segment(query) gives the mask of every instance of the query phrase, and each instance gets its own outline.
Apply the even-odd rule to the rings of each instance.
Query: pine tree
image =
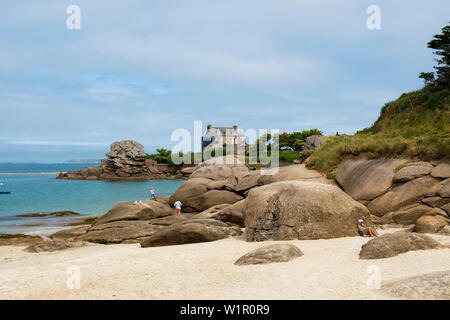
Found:
[[[428,47],[435,50],[434,54],[440,57],[435,61],[439,64],[435,67],[437,76],[436,83],[439,87],[450,87],[450,24],[442,28],[442,33],[440,34],[434,35],[434,39],[428,42]]]

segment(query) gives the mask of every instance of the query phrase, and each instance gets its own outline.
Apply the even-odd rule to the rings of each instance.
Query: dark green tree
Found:
[[[433,72],[421,72],[419,76],[419,78],[423,79],[425,84],[426,85],[427,85],[431,83],[435,80],[435,76]]]
[[[154,160],[158,163],[172,164],[171,153],[172,153],[171,150],[169,150],[162,148],[156,149],[157,153],[156,154],[152,154],[146,156],[148,157],[146,158]]]
[[[428,47],[435,50],[433,53],[438,56],[438,60],[436,58],[437,66],[435,66],[437,77],[436,82],[439,87],[450,87],[450,24],[442,28],[442,33],[440,34],[434,35],[433,40],[428,42]]]
[[[285,132],[281,133],[279,136],[279,145],[281,149],[288,149],[296,151],[301,151],[304,144],[305,144],[306,140],[309,136],[318,135],[322,135],[321,131],[317,129],[311,129],[309,130],[304,130],[300,132],[294,132],[290,134]]]

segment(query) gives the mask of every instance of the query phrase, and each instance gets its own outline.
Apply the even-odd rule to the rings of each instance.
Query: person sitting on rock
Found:
[[[181,208],[182,204],[178,199],[174,204],[175,210],[175,214],[177,215],[181,214]]]
[[[359,219],[361,220],[358,220],[358,224],[357,226],[358,232],[360,236],[369,237],[378,237],[378,233],[377,232],[374,228],[366,226],[363,219]]]

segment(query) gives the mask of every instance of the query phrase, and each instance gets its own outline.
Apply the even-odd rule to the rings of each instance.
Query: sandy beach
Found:
[[[304,256],[290,262],[248,266],[237,266],[233,263],[242,255],[253,249],[279,242],[247,242],[242,238],[230,238],[213,242],[150,248],[142,248],[137,244],[101,245],[93,244],[83,247],[48,253],[30,253],[23,251],[24,247],[16,246],[0,247],[0,299],[280,299],[393,299],[381,290],[367,288],[368,266],[377,266],[381,273],[381,285],[407,277],[450,269],[450,249],[413,251],[391,258],[375,260],[360,260],[358,256],[361,246],[369,239],[357,237],[347,237],[327,240],[284,241],[298,246],[303,251]],[[67,284],[72,268],[79,268],[81,276],[80,289],[69,289]],[[450,236],[431,235],[445,245],[450,245]],[[391,228],[388,232],[399,231]]]

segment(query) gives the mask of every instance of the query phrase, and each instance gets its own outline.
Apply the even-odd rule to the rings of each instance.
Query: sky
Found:
[[[102,159],[113,141],[132,139],[142,143],[149,154],[159,147],[171,149],[178,143],[170,139],[174,129],[183,128],[193,132],[195,121],[202,121],[204,130],[209,123],[218,126],[238,125],[242,129],[274,129],[289,132],[318,128],[325,134],[345,133],[350,134],[369,126],[376,120],[383,105],[405,92],[420,89],[424,85],[418,77],[419,72],[432,71],[435,63],[432,52],[425,44],[450,21],[450,2],[446,0],[421,1],[363,0],[238,0],[146,0],[110,1],[102,0],[38,1],[2,0],[0,4],[0,162],[59,162],[71,159]],[[81,13],[81,29],[67,29],[67,7],[77,4]],[[381,29],[369,30],[366,24],[369,4],[380,7]]]

